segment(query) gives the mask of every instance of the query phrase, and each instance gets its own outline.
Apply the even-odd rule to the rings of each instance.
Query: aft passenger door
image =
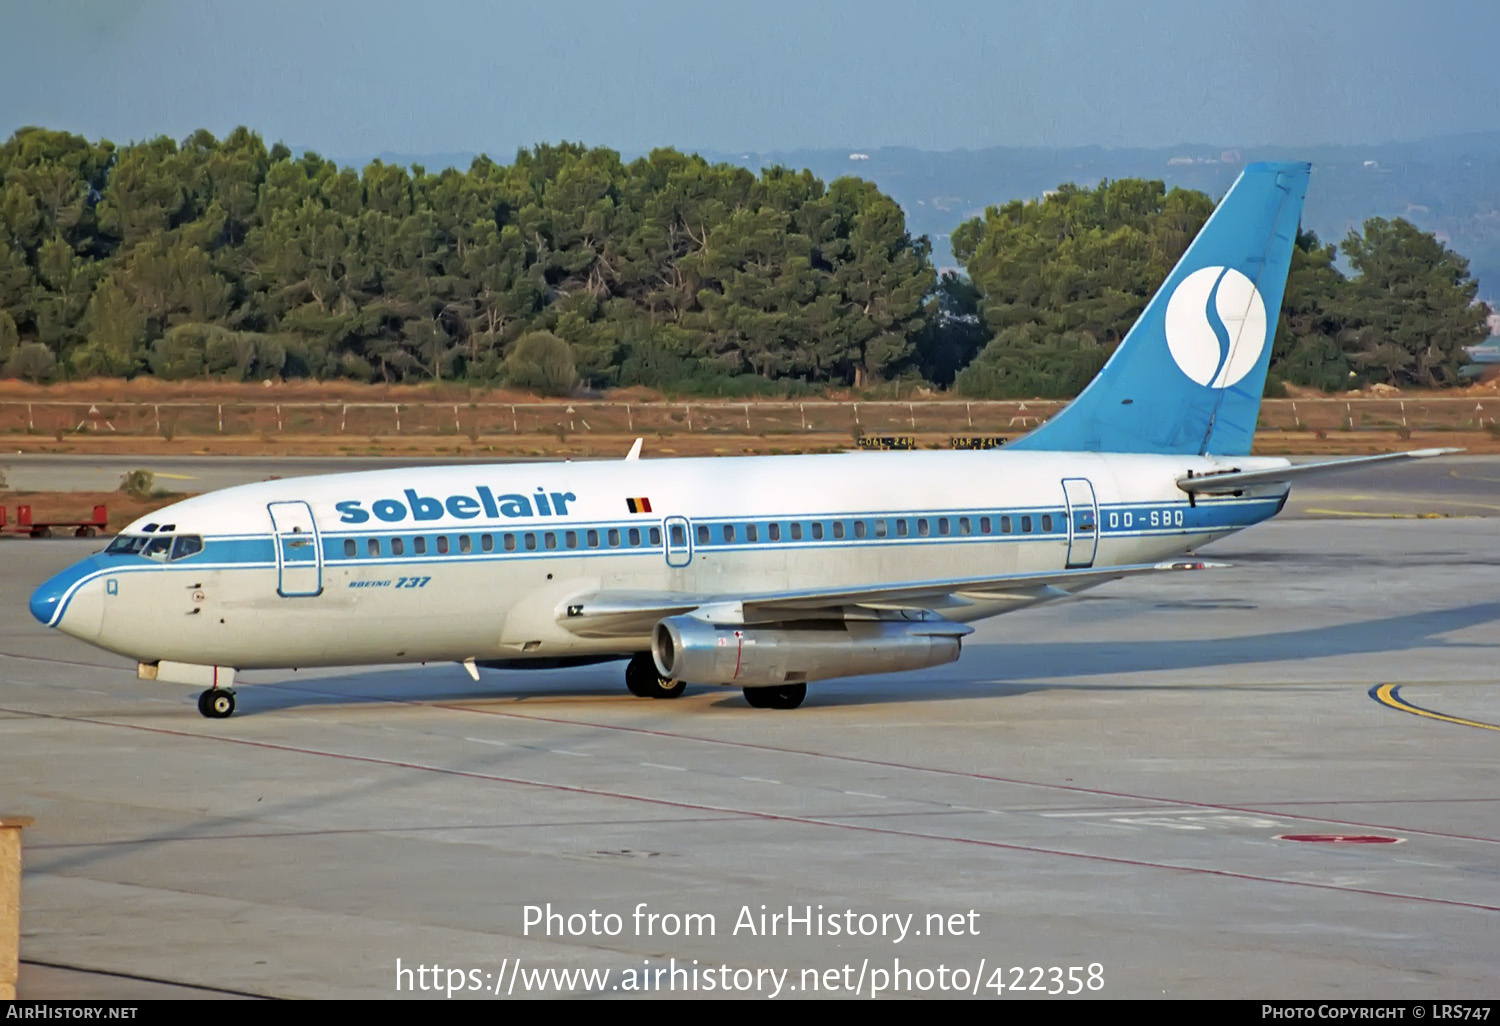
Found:
[[[687,518],[680,516],[671,516],[663,519],[665,560],[668,565],[675,568],[686,567],[692,560],[692,539],[691,524]]]
[[[267,504],[272,523],[279,580],[278,593],[284,597],[307,597],[319,595],[322,590],[321,574],[322,564],[321,548],[314,519],[309,505],[301,500]]]
[[[1090,482],[1083,478],[1069,478],[1062,481],[1067,512],[1068,532],[1068,553],[1066,567],[1070,569],[1092,567],[1096,555],[1099,529],[1099,521],[1096,495]]]

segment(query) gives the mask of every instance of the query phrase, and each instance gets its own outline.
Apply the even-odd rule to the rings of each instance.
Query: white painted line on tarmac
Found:
[[[658,764],[647,762],[641,762],[640,765],[644,767],[673,771],[686,771],[684,767]]]
[[[1179,808],[1161,809],[1122,809],[1107,811],[1064,812],[1040,812],[1039,815],[1051,818],[1117,817],[1177,815],[1194,810]]]

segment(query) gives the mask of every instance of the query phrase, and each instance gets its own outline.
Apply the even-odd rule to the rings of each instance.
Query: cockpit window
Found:
[[[200,536],[192,535],[181,535],[176,538],[172,548],[171,559],[175,561],[195,554],[203,550],[203,543]]]
[[[119,555],[138,555],[161,562],[173,561],[191,556],[203,551],[204,544],[201,536],[195,535],[170,536],[165,534],[147,535],[122,535],[116,537],[105,550],[106,554]]]

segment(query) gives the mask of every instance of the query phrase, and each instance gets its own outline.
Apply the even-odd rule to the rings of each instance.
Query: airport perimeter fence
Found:
[[[855,438],[870,435],[1015,435],[1037,425],[1066,405],[1060,401],[885,401],[619,402],[596,400],[527,403],[232,401],[96,402],[0,400],[0,435],[101,433],[131,436],[200,437],[348,436],[352,439],[412,436],[486,437],[540,435],[734,435],[747,436],[833,434]],[[1489,399],[1469,397],[1266,400],[1260,414],[1261,429],[1294,431],[1421,430],[1473,430],[1496,424],[1500,396]]]

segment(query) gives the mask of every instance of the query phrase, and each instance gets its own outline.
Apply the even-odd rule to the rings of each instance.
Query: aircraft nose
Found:
[[[79,584],[98,569],[97,560],[91,557],[50,578],[37,588],[30,597],[29,608],[33,616],[46,627],[58,627],[69,606],[79,597]]]
[[[35,590],[30,598],[29,607],[33,616],[45,626],[51,626],[68,586],[62,582],[62,575],[58,575],[49,580]]]

